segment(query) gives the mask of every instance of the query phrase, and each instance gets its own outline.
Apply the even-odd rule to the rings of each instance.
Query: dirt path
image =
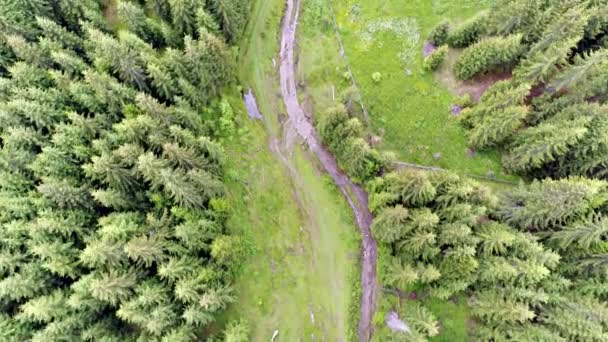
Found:
[[[377,247],[370,230],[372,216],[367,207],[367,195],[361,187],[355,184],[339,169],[336,159],[319,143],[313,126],[305,114],[298,100],[295,76],[296,68],[294,54],[297,28],[300,10],[300,0],[287,0],[287,6],[282,25],[280,59],[280,78],[281,92],[288,116],[287,125],[292,128],[302,137],[309,148],[318,158],[325,169],[343,194],[354,213],[356,221],[362,235],[362,283],[361,316],[359,324],[359,341],[364,342],[370,341],[371,335],[372,320],[375,310],[377,288],[376,275],[376,269]]]

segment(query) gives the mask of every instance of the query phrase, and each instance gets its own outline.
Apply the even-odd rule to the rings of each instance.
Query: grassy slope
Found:
[[[269,131],[274,134],[278,131],[277,114],[283,109],[277,95],[278,83],[271,59],[277,55],[278,31],[283,5],[283,0],[258,0],[254,6],[251,23],[241,47],[241,79],[254,89],[261,111],[265,116],[264,124],[249,121],[241,106],[240,125],[249,132],[241,141],[228,144],[228,152],[234,173],[240,175],[228,184],[235,214],[230,223],[231,228],[251,242],[254,251],[245,264],[236,285],[238,301],[227,313],[228,319],[242,317],[248,321],[252,329],[252,341],[269,341],[275,329],[279,329],[279,340],[296,341],[311,338],[333,340],[344,339],[349,328],[347,314],[350,299],[352,272],[358,256],[358,240],[351,213],[338,192],[327,178],[318,173],[302,151],[297,148],[290,160],[298,175],[291,179],[286,169],[268,149]]]
[[[369,108],[373,129],[384,134],[381,148],[394,151],[404,161],[436,166],[479,175],[484,175],[491,171],[501,178],[511,179],[501,171],[499,156],[496,152],[477,153],[472,158],[467,155],[466,139],[464,130],[449,112],[453,97],[448,91],[441,87],[433,75],[422,69],[423,62],[422,49],[425,37],[435,24],[447,17],[454,21],[471,16],[492,0],[462,0],[456,1],[432,0],[413,0],[409,1],[395,0],[336,0],[336,11],[346,51],[354,73],[362,90],[364,100]],[[420,38],[413,45],[412,57],[408,63],[403,63],[398,56],[403,52],[403,37],[389,31],[376,33],[371,43],[366,44],[362,38],[362,34],[372,22],[407,18],[416,20],[410,26],[418,31]],[[382,73],[382,81],[376,84],[371,77],[374,72]],[[359,6],[358,15],[352,15],[355,3]],[[433,153],[440,153],[441,157],[438,161],[433,157]],[[414,33],[405,36],[415,37]]]
[[[330,4],[325,0],[303,0],[301,19],[298,35],[298,78],[305,81],[305,86],[300,92],[307,109],[311,109],[313,116],[317,115],[317,112],[322,111],[340,102],[341,95],[351,84],[339,76],[347,70],[344,62],[339,53],[339,46],[335,36],[331,13]]]

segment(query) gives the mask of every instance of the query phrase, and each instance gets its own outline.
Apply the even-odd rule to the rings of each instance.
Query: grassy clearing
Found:
[[[298,171],[298,184],[294,184],[286,175],[283,167],[265,147],[265,131],[259,126],[252,125],[248,146],[229,151],[233,169],[238,168],[239,177],[229,184],[230,194],[235,213],[230,226],[245,237],[254,247],[254,252],[245,264],[236,288],[239,300],[232,310],[232,316],[245,318],[253,328],[252,341],[265,341],[270,339],[274,330],[279,328],[281,340],[296,341],[312,335],[329,340],[338,340],[347,335],[347,313],[351,288],[350,273],[357,258],[358,243],[348,208],[344,205],[340,195],[327,178],[318,174],[300,151],[295,154],[293,161]],[[293,195],[294,191],[300,195],[297,201]]]
[[[431,165],[462,172],[485,176],[490,171],[502,179],[515,179],[503,173],[500,164],[500,156],[496,151],[468,153],[465,132],[449,110],[454,97],[432,74],[423,70],[422,50],[425,38],[434,25],[446,17],[455,21],[469,17],[489,4],[490,0],[429,1],[425,0],[406,1],[390,0],[337,0],[335,4],[337,19],[350,63],[361,89],[364,100],[370,112],[373,130],[380,133],[383,138],[379,148],[395,151],[401,160],[420,164]],[[371,76],[380,72],[381,79],[378,83]]]
[[[269,149],[269,134],[277,135],[279,131],[278,114],[284,110],[278,95],[278,80],[272,59],[277,57],[279,28],[284,4],[283,0],[259,0],[254,4],[250,25],[240,47],[240,77],[245,87],[252,87],[265,118],[263,123],[249,121],[239,98],[232,101],[239,109],[240,140],[227,143],[232,179],[227,185],[234,213],[230,223],[231,229],[245,237],[252,247],[252,253],[243,265],[243,269],[236,283],[237,302],[227,313],[225,319],[245,318],[252,329],[251,341],[269,341],[276,328],[280,331],[277,341],[298,341],[313,338],[320,340],[345,340],[350,328],[348,312],[351,305],[351,294],[355,287],[352,282],[357,262],[359,247],[358,235],[349,209],[338,191],[327,177],[320,174],[304,152],[297,148],[288,158],[295,173],[289,174],[287,169]]]
[[[445,342],[466,341],[470,340],[468,333],[468,325],[470,324],[469,315],[469,309],[466,303],[466,296],[456,297],[453,301],[443,301],[435,299],[422,300],[422,304],[432,312],[438,319],[440,323],[440,334],[431,338],[430,341],[439,342]]]
[[[340,76],[347,70],[344,62],[340,55],[340,49],[334,33],[334,29],[330,4],[325,0],[303,0],[302,7],[301,21],[298,34],[298,43],[299,47],[298,58],[297,78],[304,81],[300,90],[300,96],[305,109],[314,116],[319,112],[336,105],[341,102],[342,95],[350,86],[349,82]]]

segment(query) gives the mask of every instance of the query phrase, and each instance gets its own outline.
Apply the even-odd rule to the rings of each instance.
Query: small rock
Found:
[[[469,158],[473,158],[475,155],[475,151],[469,148],[467,148],[466,151],[466,153]]]
[[[451,106],[451,114],[455,116],[459,116],[461,113],[462,109],[463,108],[457,105],[453,104]]]
[[[495,173],[492,171],[488,171],[486,174],[487,177],[493,179],[497,178],[496,177]]]
[[[433,153],[433,157],[435,160],[439,160],[442,156],[443,155],[439,152],[435,152],[437,153]]]
[[[398,314],[394,311],[390,311],[386,316],[386,323],[389,328],[394,332],[398,332],[409,333],[410,329],[406,323],[400,319],[399,318]]]
[[[427,41],[424,45],[423,48],[423,55],[425,58],[429,56],[431,54],[438,48],[431,43]]]
[[[369,139],[369,142],[372,147],[374,147],[380,144],[382,140],[383,139],[379,136],[375,135],[371,135]]]
[[[273,333],[271,340],[271,342],[274,342],[279,333],[279,329],[276,329]]]

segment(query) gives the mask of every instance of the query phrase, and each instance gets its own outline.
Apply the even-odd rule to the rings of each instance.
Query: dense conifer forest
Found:
[[[224,152],[218,138],[231,133],[230,105],[217,101],[224,87],[235,81],[234,57],[228,45],[238,39],[247,19],[249,4],[247,0],[216,1],[164,0],[106,2],[94,0],[6,0],[0,1],[0,170],[0,341],[190,341],[207,335],[205,328],[235,298],[231,286],[236,261],[243,249],[240,237],[227,234],[225,226],[230,204],[223,197]],[[230,341],[246,341],[245,328],[233,323],[224,334]]]
[[[478,33],[457,46],[466,48],[456,63],[454,71],[458,77],[465,78],[499,69],[512,72],[513,78],[496,84],[484,95],[479,104],[465,113],[463,123],[470,128],[469,143],[474,148],[498,147],[505,150],[503,165],[508,170],[533,177],[553,177],[558,178],[577,175],[604,178],[608,155],[606,141],[606,107],[607,81],[606,64],[608,60],[606,51],[608,18],[606,1],[500,1],[494,10],[479,15]],[[458,38],[460,30],[448,33],[448,44]]]

